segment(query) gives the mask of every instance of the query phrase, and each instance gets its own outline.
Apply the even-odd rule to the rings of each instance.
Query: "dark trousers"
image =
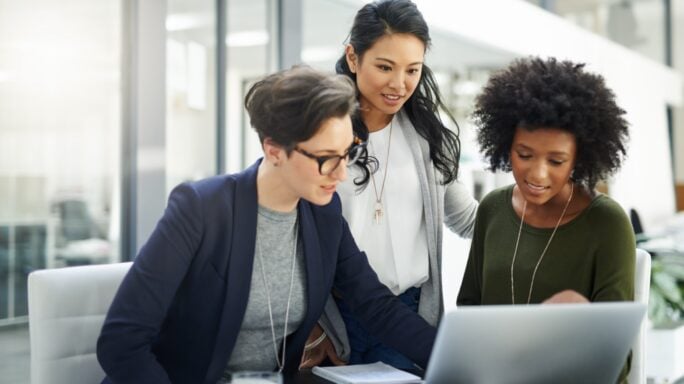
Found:
[[[349,364],[365,364],[381,361],[402,370],[414,370],[417,368],[412,361],[396,350],[382,343],[372,335],[362,326],[360,322],[351,312],[349,308],[342,299],[336,299],[338,307],[345,323],[351,347],[351,351]],[[420,295],[420,288],[412,287],[396,297],[414,311],[417,312]]]

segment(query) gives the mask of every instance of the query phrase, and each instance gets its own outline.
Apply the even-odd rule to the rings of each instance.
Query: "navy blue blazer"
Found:
[[[97,357],[107,376],[102,383],[198,383],[215,384],[220,378],[229,359],[242,323],[249,295],[256,235],[257,207],[256,180],[259,161],[241,173],[219,176],[180,185],[171,193],[166,210],[123,281],[111,305],[97,343]],[[284,373],[291,374],[297,371],[306,339],[320,316],[333,286],[338,290],[369,330],[381,340],[425,367],[434,341],[436,330],[399,301],[381,283],[354,241],[342,214],[337,194],[327,206],[317,206],[301,199],[298,205],[299,233],[303,246],[306,269],[307,312],[299,328],[288,338]]]

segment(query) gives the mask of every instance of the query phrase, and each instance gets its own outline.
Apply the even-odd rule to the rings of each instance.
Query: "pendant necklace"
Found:
[[[375,174],[371,173],[371,179],[375,196],[374,213],[374,218],[375,224],[380,224],[382,218],[384,214],[382,200],[383,195],[387,177],[392,134],[393,122],[393,118],[390,123],[386,157],[383,178],[380,190],[378,193],[374,175]],[[369,139],[369,141],[372,148],[373,146]],[[373,152],[375,153],[375,149],[373,147]]]
[[[527,304],[529,304],[537,271],[540,264],[546,252],[549,247],[560,224],[564,217],[568,207],[572,199],[574,191],[574,183],[571,183],[571,190],[570,195],[565,205],[561,215],[552,232],[547,243],[538,260],[533,271],[527,300]],[[527,200],[523,197],[524,201],[519,230],[517,236],[516,243],[510,269],[511,291],[512,304],[515,304],[514,272],[514,265],[517,254],[523,224],[527,205]]]
[[[285,360],[287,329],[289,317],[289,312],[294,279],[296,260],[298,233],[297,220],[295,220],[294,229],[294,244],[292,258],[291,276],[285,315],[285,319],[282,346],[282,361],[279,356],[275,332],[275,327],[273,317],[269,286],[265,272],[264,264],[260,249],[259,242],[256,243],[257,253],[257,257],[260,263],[262,280],[266,291],[268,309],[272,334],[272,338],[276,361],[278,368],[278,372],[282,373],[284,368]]]

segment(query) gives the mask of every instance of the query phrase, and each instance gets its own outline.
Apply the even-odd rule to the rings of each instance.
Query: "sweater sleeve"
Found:
[[[630,301],[634,299],[634,282],[636,258],[636,243],[634,235],[629,219],[621,207],[611,199],[606,197],[604,202],[601,206],[596,219],[592,221],[592,225],[596,230],[598,244],[594,262],[595,266],[594,287],[590,301]]]
[[[598,244],[595,259],[594,291],[589,299],[591,302],[612,301],[630,301],[634,299],[634,280],[636,264],[636,242],[633,230],[629,219],[622,208],[610,198],[605,197],[598,211],[600,213],[592,223],[596,230]],[[618,378],[618,383],[626,383],[628,374],[631,369],[632,352],[630,352]]]
[[[451,231],[456,233],[465,238],[472,238],[474,226],[476,216],[478,203],[471,195],[465,186],[457,180],[445,186],[444,205],[444,222]]]

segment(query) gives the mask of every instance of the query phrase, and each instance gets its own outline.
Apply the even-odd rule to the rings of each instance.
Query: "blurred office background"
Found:
[[[29,382],[26,275],[38,269],[132,260],[162,213],[170,189],[180,182],[243,169],[261,155],[258,139],[251,130],[241,103],[247,87],[261,75],[302,62],[330,72],[341,55],[354,14],[364,0],[0,0],[0,383],[24,384]],[[508,175],[495,175],[485,170],[476,146],[469,116],[474,98],[492,73],[517,57],[530,55],[555,56],[586,62],[590,70],[602,73],[627,112],[631,127],[629,158],[620,174],[600,186],[626,209],[638,213],[644,232],[675,234],[679,211],[684,209],[684,84],[684,0],[415,0],[431,27],[433,45],[425,59],[436,74],[442,92],[459,125],[463,149],[460,176],[478,199],[490,189],[513,181]],[[453,306],[468,249],[468,241],[445,235],[445,305]],[[684,236],[667,236],[667,247],[684,249]]]

